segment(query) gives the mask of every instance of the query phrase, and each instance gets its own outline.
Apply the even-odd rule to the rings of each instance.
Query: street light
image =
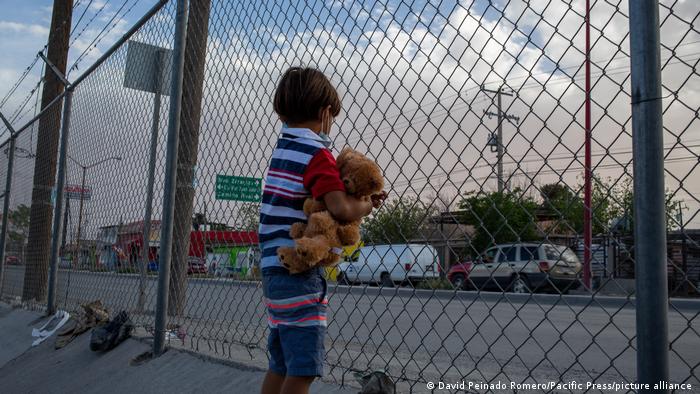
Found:
[[[83,201],[84,197],[85,183],[86,173],[88,169],[92,168],[111,160],[121,161],[123,159],[118,156],[109,157],[89,165],[83,165],[69,155],[66,156],[78,166],[82,168],[82,177],[80,193],[79,213],[76,245],[76,249],[78,254],[78,258],[76,262],[79,266],[80,260],[80,251],[81,227],[83,208]]]

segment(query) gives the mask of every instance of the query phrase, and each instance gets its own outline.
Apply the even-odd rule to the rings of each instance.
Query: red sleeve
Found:
[[[346,191],[340,177],[339,172],[337,168],[335,159],[328,149],[320,149],[314,156],[308,164],[303,177],[303,183],[305,188],[311,192],[313,198],[318,199],[327,193],[333,191]]]

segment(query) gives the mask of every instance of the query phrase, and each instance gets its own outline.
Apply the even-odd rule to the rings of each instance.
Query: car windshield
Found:
[[[498,250],[497,248],[493,248],[493,249],[488,250],[479,256],[476,262],[474,263],[492,263]]]
[[[579,262],[578,258],[574,252],[569,248],[564,246],[544,245],[546,256],[548,260],[560,260],[569,263],[577,263]]]
[[[571,263],[578,263],[579,261],[577,256],[572,250],[567,247],[561,246],[556,247],[559,251],[561,255],[560,259],[566,262]]]

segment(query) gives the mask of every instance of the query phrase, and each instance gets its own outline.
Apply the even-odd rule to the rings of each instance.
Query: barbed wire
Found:
[[[80,62],[93,50],[97,47],[104,37],[107,37],[111,32],[131,11],[140,0],[135,0],[131,5],[117,21],[114,20],[129,1],[125,0],[109,21],[80,55],[68,70],[68,74],[77,69]]]

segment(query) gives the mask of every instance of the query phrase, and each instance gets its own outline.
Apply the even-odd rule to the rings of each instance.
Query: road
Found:
[[[510,294],[394,289],[329,285],[331,320],[328,327],[327,356],[330,376],[337,380],[351,379],[349,370],[383,369],[402,381],[401,388],[423,392],[427,381],[460,382],[464,380],[479,382],[513,382],[571,381],[622,382],[635,380],[636,361],[635,342],[635,310],[631,299],[608,297],[538,295],[534,297]],[[189,280],[186,314],[172,321],[187,330],[188,337],[182,345],[204,353],[210,353],[236,360],[264,365],[267,331],[260,283],[201,278]],[[147,313],[136,314],[138,275],[61,270],[58,279],[58,305],[71,311],[87,300],[100,299],[113,311],[124,309],[131,311],[139,325],[152,327],[157,278],[150,276],[147,282]],[[671,382],[700,386],[696,368],[700,363],[700,302],[674,300],[668,318],[669,322]],[[2,295],[21,295],[23,267],[7,267]]]

